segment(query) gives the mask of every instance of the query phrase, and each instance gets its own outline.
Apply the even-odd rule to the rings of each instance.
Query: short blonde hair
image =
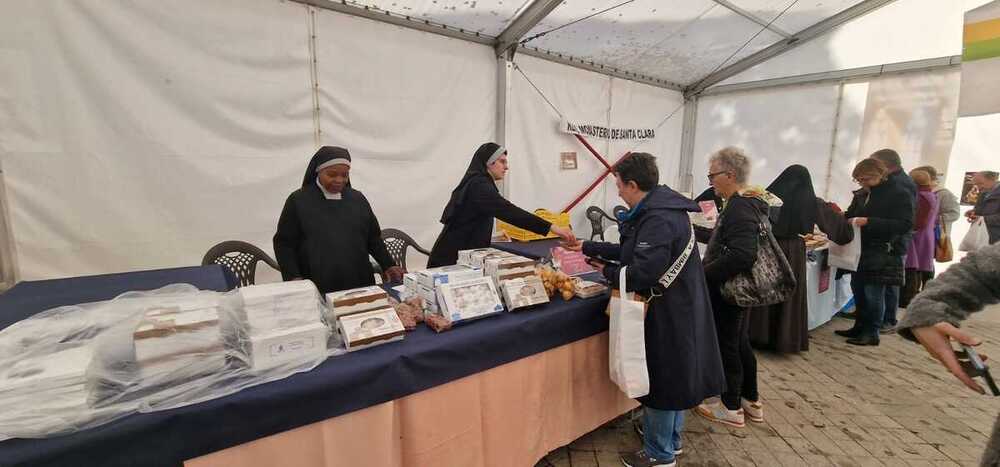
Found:
[[[729,146],[717,151],[710,156],[709,163],[719,163],[727,172],[731,172],[736,182],[740,184],[746,184],[749,177],[751,169],[750,163],[748,158],[743,150],[733,146]]]
[[[909,174],[913,180],[916,185],[921,186],[931,186],[933,179],[931,175],[928,171],[919,169],[914,169]]]

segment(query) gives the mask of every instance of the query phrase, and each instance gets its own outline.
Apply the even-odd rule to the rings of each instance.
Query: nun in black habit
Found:
[[[813,233],[817,220],[817,205],[816,198],[808,169],[800,164],[787,167],[766,189],[781,199],[783,203],[777,219],[772,219],[772,232],[786,257],[796,277],[797,287],[785,302],[757,309],[750,313],[750,341],[755,346],[783,353],[794,353],[808,350],[808,317],[806,267],[806,248],[802,235]]]
[[[374,285],[374,273],[369,260],[370,254],[379,264],[392,282],[402,280],[402,270],[391,258],[381,237],[380,225],[366,197],[351,187],[349,176],[351,157],[347,149],[325,145],[314,154],[306,170],[301,187],[289,195],[280,216],[273,241],[275,254],[284,280],[311,279],[322,293]]]
[[[501,196],[495,182],[502,180],[508,169],[506,149],[495,143],[483,143],[476,152],[464,176],[453,191],[440,219],[444,227],[433,247],[428,263],[428,268],[456,264],[459,250],[489,247],[495,218],[540,235],[547,235],[550,231],[570,243],[575,243],[575,238],[570,230],[554,225],[516,206]]]

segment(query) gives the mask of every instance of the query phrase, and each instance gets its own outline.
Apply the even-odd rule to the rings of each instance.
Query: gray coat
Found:
[[[934,192],[939,201],[939,222],[941,225],[943,235],[950,234],[952,230],[951,225],[961,217],[961,210],[958,198],[955,194],[946,188],[940,188]]]
[[[949,322],[957,327],[970,313],[982,310],[985,306],[1000,302],[1000,243],[996,243],[968,255],[959,263],[954,265],[935,279],[927,283],[926,288],[909,303],[905,317],[899,322],[898,329],[900,335],[910,340],[915,340],[911,328],[933,325],[942,322]],[[981,462],[982,466],[1000,466],[1000,418],[996,423]]]

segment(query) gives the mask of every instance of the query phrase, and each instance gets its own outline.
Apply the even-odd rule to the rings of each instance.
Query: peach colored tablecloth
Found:
[[[608,336],[606,332],[399,399],[267,437],[187,461],[186,467],[259,466],[333,467],[530,467],[551,450],[565,445],[619,415],[637,406],[636,402],[626,398],[608,378]]]

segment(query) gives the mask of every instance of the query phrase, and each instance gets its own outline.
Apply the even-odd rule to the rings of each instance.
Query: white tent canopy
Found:
[[[908,163],[947,164],[955,122],[962,13],[985,1],[887,0],[633,0],[440,0],[296,1],[118,2],[74,0],[9,4],[0,24],[0,156],[3,169],[10,250],[4,257],[24,280],[194,264],[216,242],[240,238],[269,250],[277,215],[317,145],[334,144],[349,147],[355,159],[351,182],[368,196],[383,226],[401,228],[429,248],[441,226],[436,222],[449,192],[480,142],[495,140],[509,147],[513,167],[504,192],[521,207],[560,210],[585,190],[605,169],[576,138],[556,130],[562,119],[611,128],[652,128],[657,137],[647,140],[587,139],[611,163],[627,151],[648,151],[659,157],[662,181],[685,190],[703,190],[704,160],[711,151],[730,144],[745,146],[755,161],[754,182],[765,184],[790,163],[802,163],[811,169],[818,194],[843,202],[851,185],[848,168],[866,151],[885,145],[899,147]],[[578,232],[588,234],[583,209],[621,204],[607,178],[571,212]],[[577,152],[577,170],[559,169],[561,152]]]

